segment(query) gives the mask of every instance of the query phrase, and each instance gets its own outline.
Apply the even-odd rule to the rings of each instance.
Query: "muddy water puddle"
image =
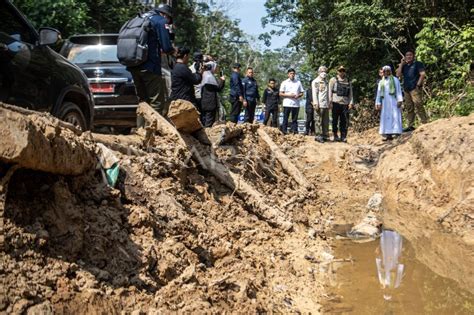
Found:
[[[323,313],[330,314],[474,314],[474,295],[464,290],[460,289],[454,280],[444,278],[436,274],[416,259],[414,249],[406,239],[389,234],[384,234],[386,239],[362,243],[356,243],[350,240],[338,240],[335,249],[335,258],[352,258],[353,262],[333,262],[335,272],[332,281],[334,286],[329,289],[331,293],[323,307]]]

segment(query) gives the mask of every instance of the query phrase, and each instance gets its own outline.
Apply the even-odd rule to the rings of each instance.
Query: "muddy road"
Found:
[[[6,313],[72,313],[85,314],[108,313],[160,313],[173,311],[260,312],[329,312],[324,306],[335,296],[331,293],[335,262],[353,259],[348,255],[334,250],[338,231],[361,222],[376,229],[360,228],[359,238],[369,230],[374,238],[385,217],[399,214],[399,220],[389,220],[395,225],[408,220],[415,225],[417,221],[406,212],[399,212],[391,193],[395,189],[391,185],[414,161],[400,161],[395,156],[404,146],[419,147],[415,140],[433,128],[463,137],[468,152],[458,153],[454,147],[443,151],[442,160],[457,157],[472,167],[473,117],[428,125],[391,143],[382,143],[374,130],[352,135],[347,143],[316,143],[313,138],[299,135],[284,136],[269,127],[245,126],[238,130],[216,126],[206,135],[183,135],[182,139],[150,121],[147,129],[127,138],[95,136],[89,133],[74,136],[65,127],[43,122],[39,128],[34,115],[24,117],[26,135],[46,135],[53,157],[75,154],[68,151],[76,146],[83,162],[90,157],[84,150],[96,157],[95,142],[107,143],[119,161],[120,173],[115,187],[109,187],[95,164],[79,175],[56,173],[34,166],[13,168],[22,161],[19,153],[14,163],[7,159],[18,145],[8,142],[8,132],[3,131],[0,170],[3,195],[0,311]],[[433,223],[433,228],[451,236],[472,252],[473,244],[468,242],[473,230],[472,172],[453,179],[463,191],[462,204],[440,223]],[[449,274],[434,270],[462,285],[472,282],[472,260],[466,259],[457,272]],[[428,195],[405,196],[397,202],[423,201],[416,211],[427,214],[433,201]],[[439,158],[433,156],[428,163],[421,163],[419,172],[437,170]],[[444,203],[459,198],[458,190],[444,188]],[[375,193],[381,193],[385,202],[372,208],[368,202]],[[416,240],[416,226],[406,225],[405,236]],[[61,139],[76,141],[64,152],[56,152],[61,145]],[[27,160],[41,159],[41,150],[33,146]],[[51,158],[48,163],[68,163],[68,160]],[[414,186],[425,187],[427,179],[423,177]],[[206,163],[218,163],[219,174]],[[276,147],[265,141],[262,129]],[[428,146],[440,147],[434,138]],[[388,167],[396,164],[398,168],[385,172]],[[65,170],[74,169],[73,165],[63,166]],[[417,178],[407,174],[415,183]],[[300,172],[295,174],[292,165]]]

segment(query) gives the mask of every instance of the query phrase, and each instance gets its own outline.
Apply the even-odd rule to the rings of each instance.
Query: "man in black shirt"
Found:
[[[194,86],[200,83],[202,79],[202,69],[197,69],[196,73],[192,73],[188,66],[190,50],[184,47],[178,48],[176,64],[173,69],[171,75],[172,84],[171,87],[171,94],[170,96],[171,100],[175,100],[180,99],[186,100],[192,103],[197,107],[197,104],[195,95]]]
[[[265,112],[264,125],[268,125],[267,124],[270,119],[270,116],[272,116],[271,125],[273,127],[278,127],[278,113],[279,107],[278,109],[280,99],[279,95],[279,91],[277,87],[276,88],[276,83],[275,79],[271,78],[268,83],[268,87],[264,90],[262,101],[265,105]]]

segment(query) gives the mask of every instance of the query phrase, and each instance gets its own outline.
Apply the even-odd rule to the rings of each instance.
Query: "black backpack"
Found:
[[[117,56],[120,63],[128,67],[132,67],[137,66],[147,61],[148,57],[148,39],[149,33],[152,28],[150,19],[152,16],[157,14],[154,10],[146,13],[138,15],[125,23],[120,29],[117,41]]]

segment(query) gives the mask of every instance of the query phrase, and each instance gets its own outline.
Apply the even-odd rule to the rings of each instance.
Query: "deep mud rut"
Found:
[[[218,157],[266,196],[266,200],[285,209],[294,224],[292,231],[284,231],[266,222],[248,204],[206,171],[198,167],[186,153],[175,149],[172,141],[161,139],[155,151],[142,156],[129,156],[116,153],[121,161],[121,174],[116,189],[105,186],[98,171],[76,177],[54,175],[26,170],[18,170],[10,181],[4,216],[5,242],[0,264],[1,290],[0,311],[6,313],[71,313],[86,314],[109,313],[139,313],[216,311],[221,312],[321,312],[323,302],[328,299],[326,287],[332,271],[331,262],[334,258],[332,231],[335,226],[357,223],[365,216],[367,200],[381,188],[376,182],[374,172],[381,154],[398,144],[382,144],[374,130],[365,134],[352,135],[348,143],[316,143],[312,137],[278,135],[269,131],[273,139],[294,162],[314,187],[303,192],[273,158],[268,149],[261,146],[255,134],[250,131],[215,151]]]

